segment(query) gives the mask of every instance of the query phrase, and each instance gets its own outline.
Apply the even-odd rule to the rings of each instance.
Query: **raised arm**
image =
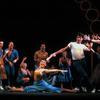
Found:
[[[10,50],[6,50],[4,55],[3,56],[3,60],[7,54],[9,51]]]
[[[89,46],[87,47],[86,51],[91,51],[92,47],[93,47],[93,43],[91,43],[92,42],[90,38],[90,35],[84,35],[84,40],[86,40],[90,41],[90,42]]]
[[[24,57],[20,65],[21,66],[22,66],[24,62],[27,58],[28,57]]]

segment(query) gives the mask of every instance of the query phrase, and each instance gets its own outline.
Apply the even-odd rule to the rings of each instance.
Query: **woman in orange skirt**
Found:
[[[0,89],[3,90],[4,90],[2,86],[2,79],[7,79],[6,73],[4,65],[3,59],[5,56],[7,52],[6,52],[4,56],[3,54],[3,48],[2,50],[3,45],[3,41],[0,41]]]

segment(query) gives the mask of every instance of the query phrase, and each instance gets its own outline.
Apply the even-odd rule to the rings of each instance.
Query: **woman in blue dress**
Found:
[[[43,75],[47,73],[56,72],[62,72],[60,73],[69,72],[66,70],[52,69],[45,69],[46,63],[46,61],[45,60],[41,60],[40,65],[38,69],[34,71],[34,85],[30,86],[27,86],[23,88],[15,88],[9,87],[11,91],[15,91],[28,92],[48,92],[55,93],[53,92],[57,93],[61,93],[62,91],[73,92],[78,92],[76,90],[72,90],[68,89],[55,87],[50,85],[44,80],[43,79]]]
[[[64,70],[68,70],[68,73],[66,73],[64,72],[63,74],[61,73],[58,74],[58,80],[61,84],[62,89],[63,87],[63,83],[67,83],[70,82],[71,83],[73,79],[72,77],[70,68],[71,64],[71,59],[68,58],[67,55],[68,57],[67,51],[64,51],[62,54],[62,56],[59,60],[59,65],[60,69]]]

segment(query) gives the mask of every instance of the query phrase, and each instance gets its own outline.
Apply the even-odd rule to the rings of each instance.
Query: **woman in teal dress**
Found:
[[[68,58],[67,55],[68,57],[67,51],[64,51],[62,54],[62,56],[59,60],[59,65],[60,69],[64,70],[68,70],[68,73],[66,73],[64,72],[63,74],[61,73],[58,74],[58,80],[61,84],[61,87],[63,87],[63,83],[67,83],[70,82],[71,83],[73,79],[72,76],[70,68],[71,64],[71,59]]]

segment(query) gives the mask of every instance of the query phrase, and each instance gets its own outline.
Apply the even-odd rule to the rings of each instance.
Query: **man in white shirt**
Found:
[[[79,74],[81,76],[80,83],[78,84],[80,84],[79,88],[81,89],[83,83],[85,83],[85,85],[87,89],[88,92],[92,91],[94,88],[91,81],[90,80],[88,76],[88,75],[85,70],[86,68],[86,63],[85,59],[84,50],[89,51],[91,51],[92,45],[94,44],[90,43],[91,44],[87,47],[83,44],[82,43],[83,39],[83,35],[84,34],[81,33],[77,34],[76,41],[77,42],[71,42],[65,47],[50,55],[53,57],[60,53],[61,53],[67,49],[68,48],[70,48],[71,49],[72,59],[73,66]]]
[[[70,42],[68,45],[68,46],[71,50],[72,58],[74,60],[80,60],[84,58],[85,58],[84,51],[84,50],[88,49],[85,45],[80,43],[74,42]]]

